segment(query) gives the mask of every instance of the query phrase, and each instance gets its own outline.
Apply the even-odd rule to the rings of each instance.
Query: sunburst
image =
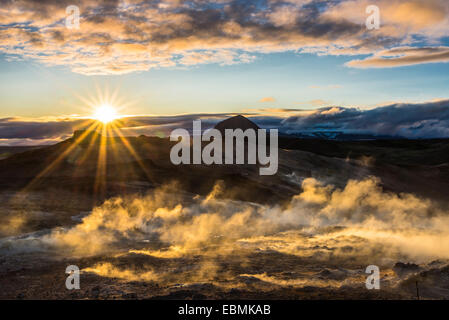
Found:
[[[69,157],[83,149],[83,154],[77,156],[78,160],[73,174],[76,175],[90,156],[94,155],[98,149],[96,174],[94,186],[94,194],[102,195],[106,189],[107,179],[107,171],[108,153],[113,152],[108,156],[119,156],[118,149],[118,145],[114,137],[118,137],[123,146],[136,161],[148,178],[151,179],[149,172],[131,143],[122,133],[120,128],[123,126],[123,119],[127,117],[121,114],[122,110],[126,108],[133,103],[128,99],[118,99],[118,92],[116,91],[110,96],[108,90],[103,92],[97,89],[97,95],[94,99],[92,96],[86,97],[77,96],[84,102],[86,111],[91,115],[84,117],[85,121],[80,125],[80,129],[84,129],[80,135],[74,137],[72,141],[65,143],[56,158],[52,161],[21,190],[25,191],[32,187],[41,179],[49,175],[63,162]],[[80,149],[78,146],[87,146]]]
[[[93,116],[94,119],[100,121],[104,124],[107,124],[119,118],[119,116],[115,108],[112,106],[108,104],[104,104],[99,106],[95,109]]]

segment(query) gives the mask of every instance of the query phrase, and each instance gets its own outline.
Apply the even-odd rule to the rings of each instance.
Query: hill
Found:
[[[145,136],[124,138],[93,135],[79,144],[76,140],[77,136],[52,146],[43,147],[16,154],[0,161],[0,190],[43,189],[57,188],[79,193],[96,194],[99,200],[116,194],[140,192],[169,183],[176,182],[181,190],[196,194],[206,194],[219,179],[226,184],[228,192],[224,196],[236,199],[263,203],[283,201],[300,191],[302,179],[312,177],[342,186],[350,179],[361,179],[368,176],[379,177],[385,189],[397,192],[410,192],[427,197],[446,200],[449,187],[449,140],[403,140],[347,141],[314,140],[289,137],[279,137],[279,172],[274,176],[259,176],[257,166],[243,165],[186,165],[176,166],[170,163],[170,150],[174,143],[167,138],[149,137]],[[216,126],[220,129],[239,126],[245,128],[254,128],[253,123],[242,117],[235,117]]]

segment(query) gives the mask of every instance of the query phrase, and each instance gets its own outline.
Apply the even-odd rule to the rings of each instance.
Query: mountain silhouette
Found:
[[[229,195],[238,200],[265,203],[274,203],[288,199],[299,192],[300,185],[287,179],[293,173],[302,179],[317,176],[328,176],[344,186],[348,179],[358,179],[365,176],[375,176],[382,180],[384,189],[394,192],[406,192],[429,198],[447,201],[447,191],[449,187],[449,139],[419,140],[387,140],[341,141],[318,139],[302,139],[292,136],[279,136],[279,173],[275,176],[258,177],[257,169],[251,166],[219,165],[173,165],[170,160],[171,149],[177,143],[167,138],[141,136],[137,137],[102,137],[101,133],[77,131],[73,137],[54,145],[29,148],[22,148],[23,153],[11,147],[0,147],[0,192],[15,192],[24,188],[37,191],[52,190],[75,192],[79,194],[95,194],[98,199],[126,193],[146,192],[146,189],[177,182],[180,189],[193,194],[207,195],[219,179],[233,188]],[[222,132],[226,129],[258,129],[257,125],[243,116],[235,116],[217,124],[215,128]],[[104,192],[96,192],[97,181],[103,181]],[[103,169],[99,171],[99,165],[103,165]]]
[[[244,131],[248,129],[252,129],[256,130],[260,129],[255,123],[245,117],[241,115],[238,115],[222,121],[218,123],[214,128],[220,131],[223,136],[225,132],[225,129],[241,129]]]

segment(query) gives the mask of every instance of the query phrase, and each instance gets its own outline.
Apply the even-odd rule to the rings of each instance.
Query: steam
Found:
[[[104,277],[116,278],[121,279],[125,279],[129,281],[154,281],[158,280],[158,276],[155,272],[151,271],[139,272],[134,272],[130,270],[124,269],[123,270],[116,267],[110,263],[101,263],[96,265],[93,267],[86,268],[82,271],[94,273]]]
[[[302,256],[306,255],[309,249],[317,246],[333,248],[333,255],[342,247],[352,246],[354,254],[366,255],[378,250],[391,256],[405,255],[412,259],[423,260],[443,258],[449,258],[449,218],[430,201],[419,198],[411,194],[395,194],[382,191],[377,179],[371,178],[361,181],[349,181],[344,189],[337,189],[331,185],[325,185],[314,179],[305,179],[302,185],[303,192],[295,196],[286,208],[278,206],[271,207],[250,203],[218,199],[225,187],[219,182],[206,198],[193,197],[189,199],[174,192],[172,186],[167,186],[143,198],[115,198],[107,201],[82,220],[82,223],[69,230],[55,230],[43,240],[65,251],[78,255],[93,255],[120,249],[128,249],[133,253],[150,255],[162,258],[172,258],[195,254],[224,254],[230,245],[257,245],[259,249],[268,250],[273,249],[272,243],[276,243],[275,250]],[[151,243],[148,247],[129,248],[129,243]]]
[[[26,219],[23,215],[17,214],[19,215],[11,215],[4,218],[0,225],[0,235],[3,236],[7,235],[6,236],[14,234],[20,231],[26,223]]]
[[[418,263],[428,263],[437,259],[449,259],[449,216],[431,201],[419,198],[411,194],[396,194],[383,191],[377,178],[370,178],[359,181],[349,181],[343,190],[311,178],[303,181],[301,193],[293,197],[287,206],[269,206],[220,198],[227,188],[219,181],[207,197],[186,195],[178,191],[175,186],[166,186],[144,197],[120,197],[111,199],[95,209],[77,225],[69,229],[55,229],[49,233],[38,237],[42,247],[50,248],[61,255],[78,257],[91,256],[105,257],[144,256],[170,261],[192,261],[189,268],[183,265],[170,268],[149,265],[142,269],[114,265],[110,257],[107,262],[97,263],[82,271],[119,279],[176,283],[181,277],[184,282],[210,281],[217,278],[232,282],[238,277],[250,276],[263,282],[278,285],[311,285],[336,287],[357,282],[363,277],[359,274],[347,274],[342,278],[328,279],[308,274],[285,279],[261,270],[250,275],[240,269],[252,263],[250,257],[262,253],[283,255],[300,259],[306,265],[319,265],[323,263],[353,270],[370,264],[391,267],[398,261],[408,261]],[[240,266],[229,270],[229,260]]]

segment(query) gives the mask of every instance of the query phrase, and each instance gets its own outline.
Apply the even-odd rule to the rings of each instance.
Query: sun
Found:
[[[110,105],[106,104],[105,104],[96,108],[96,109],[93,115],[93,118],[105,124],[109,123],[119,118],[119,117],[115,108]]]

